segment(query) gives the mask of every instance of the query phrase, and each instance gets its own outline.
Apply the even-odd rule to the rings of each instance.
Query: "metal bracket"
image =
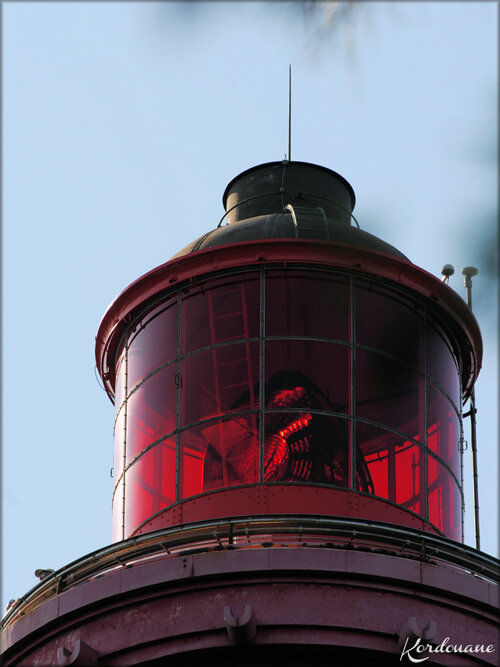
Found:
[[[435,643],[438,631],[437,624],[434,620],[429,621],[425,626],[421,627],[418,623],[415,616],[409,616],[406,620],[399,631],[398,636],[398,647],[401,651],[407,641],[413,642],[419,638],[429,643]]]
[[[82,640],[76,640],[72,651],[64,646],[59,647],[57,651],[57,665],[73,665],[83,667],[92,667],[99,664],[98,660],[100,655],[97,651],[87,644]]]
[[[229,605],[224,605],[224,619],[228,635],[234,644],[241,645],[251,643],[256,635],[256,621],[252,606],[253,605],[247,604],[244,611],[243,615],[239,616],[234,616]]]
[[[285,210],[291,214],[295,229],[295,236],[298,238],[316,238],[321,239],[328,238],[328,228],[326,216],[323,207],[312,208],[308,207],[293,206],[287,203]]]

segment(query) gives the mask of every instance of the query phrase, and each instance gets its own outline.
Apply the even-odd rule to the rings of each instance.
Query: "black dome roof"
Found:
[[[175,255],[176,257],[207,248],[262,239],[274,239],[293,238],[322,240],[362,247],[389,254],[402,259],[407,259],[400,251],[377,237],[352,225],[352,213],[355,203],[355,194],[350,184],[341,176],[332,170],[311,163],[282,161],[262,164],[242,172],[229,183],[223,195],[223,202],[226,212],[218,227],[195,240]]]

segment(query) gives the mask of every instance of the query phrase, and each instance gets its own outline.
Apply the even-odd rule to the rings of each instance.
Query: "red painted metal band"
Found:
[[[145,521],[127,537],[143,534],[181,524],[186,524],[223,517],[253,517],[275,515],[299,514],[318,516],[338,516],[364,519],[412,528],[439,535],[441,534],[438,529],[417,515],[383,499],[360,494],[347,489],[329,488],[301,484],[287,485],[277,483],[269,485],[256,485],[247,487],[222,489],[186,500],[160,512]]]

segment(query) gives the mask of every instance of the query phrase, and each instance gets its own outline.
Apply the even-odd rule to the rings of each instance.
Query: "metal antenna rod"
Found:
[[[472,456],[473,478],[474,508],[475,531],[476,547],[479,551],[480,547],[479,507],[478,480],[477,455],[476,420],[475,391],[473,387],[470,397],[470,410],[463,416],[470,416],[471,424],[471,446]],[[464,277],[464,284],[466,289],[467,303],[472,312],[472,277],[478,273],[477,267],[466,267],[461,270]]]
[[[291,64],[289,64],[289,103],[288,126],[288,161],[291,161]]]

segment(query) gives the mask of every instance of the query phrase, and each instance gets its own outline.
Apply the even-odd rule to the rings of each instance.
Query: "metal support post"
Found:
[[[474,508],[475,532],[476,548],[480,549],[479,505],[478,480],[477,457],[476,417],[477,410],[475,404],[475,391],[473,387],[470,397],[469,402],[470,407],[469,411],[465,416],[469,415],[471,424],[471,446],[472,456],[473,478]],[[464,277],[464,284],[466,289],[467,303],[472,312],[472,277],[478,273],[477,267],[466,267],[461,270]]]

